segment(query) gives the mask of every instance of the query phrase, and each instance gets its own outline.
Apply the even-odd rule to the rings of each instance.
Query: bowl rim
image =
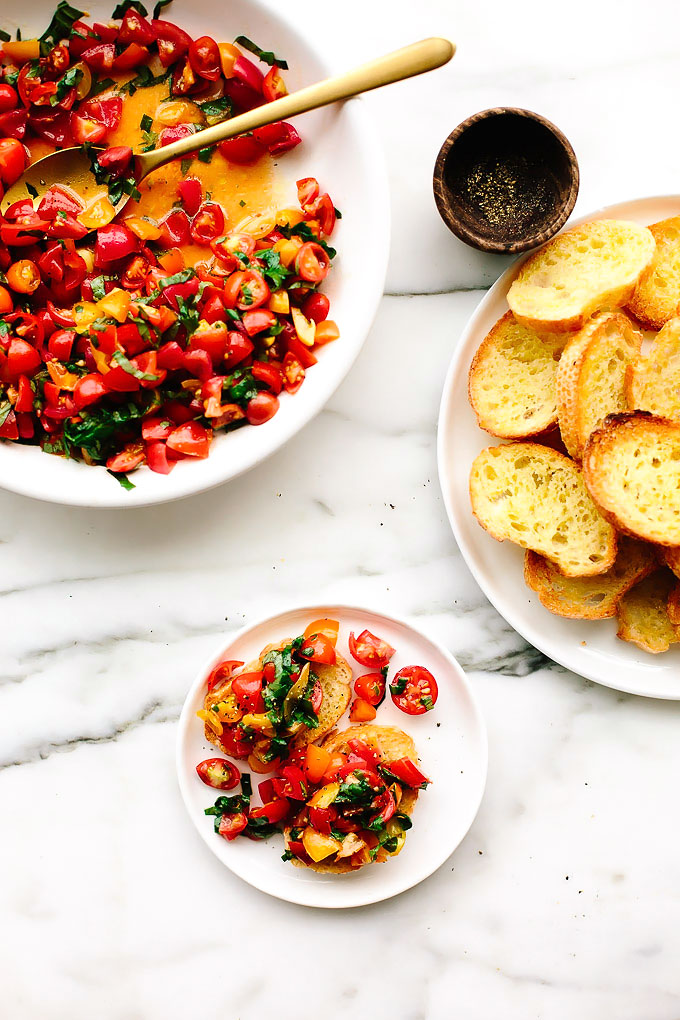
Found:
[[[130,509],[172,502],[205,492],[236,478],[264,462],[281,449],[320,413],[350,371],[363,347],[383,296],[390,252],[391,228],[390,190],[386,156],[379,139],[374,119],[360,96],[332,106],[349,118],[349,130],[364,154],[368,172],[365,182],[374,196],[373,209],[382,229],[372,232],[371,269],[375,289],[368,289],[359,311],[353,311],[353,331],[357,339],[328,379],[317,380],[294,416],[284,422],[276,421],[277,432],[266,450],[254,450],[236,465],[227,457],[217,470],[217,458],[212,462],[216,469],[202,479],[189,469],[181,475],[162,476],[162,481],[171,483],[148,491],[124,491],[110,478],[111,485],[105,493],[97,492],[88,484],[75,486],[63,485],[55,493],[39,469],[26,470],[16,478],[6,463],[0,465],[0,488],[27,497],[54,504],[92,509]],[[324,76],[331,76],[333,70],[318,48],[313,35],[305,32],[292,16],[283,15],[261,0],[248,0],[248,7],[266,22],[273,34],[280,30],[294,35],[316,59]],[[45,456],[32,445],[27,450]]]
[[[471,115],[456,126],[443,142],[436,159],[433,174],[433,191],[438,211],[449,229],[462,241],[479,250],[501,254],[519,254],[544,244],[562,228],[573,211],[579,191],[580,175],[578,160],[569,139],[552,121],[537,112],[523,108],[503,106],[488,108]],[[535,230],[524,238],[513,241],[494,240],[490,238],[483,239],[468,228],[453,212],[449,198],[452,194],[445,181],[445,166],[452,149],[466,131],[481,121],[508,115],[520,117],[531,120],[547,130],[556,139],[567,155],[571,168],[571,180],[568,194],[560,210],[547,225]]]

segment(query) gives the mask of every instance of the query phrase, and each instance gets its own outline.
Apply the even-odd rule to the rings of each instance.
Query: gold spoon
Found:
[[[238,135],[255,129],[437,68],[448,62],[455,53],[455,46],[444,38],[429,38],[400,49],[343,74],[320,82],[152,151],[134,155],[132,171],[137,184],[155,170],[171,161]],[[34,162],[7,191],[0,204],[2,214],[14,202],[31,198],[35,206],[50,187],[57,183],[70,189],[87,208],[107,193],[106,186],[96,182],[89,157],[82,147],[73,147],[54,152]],[[114,209],[116,215],[124,208],[130,196],[125,193]]]

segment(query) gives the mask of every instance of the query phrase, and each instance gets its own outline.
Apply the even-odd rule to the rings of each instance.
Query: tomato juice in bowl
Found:
[[[95,234],[93,267],[81,298],[70,307],[78,320],[72,329],[66,302],[52,303],[66,320],[59,332],[76,333],[71,351],[59,336],[38,370],[13,374],[48,378],[48,400],[41,391],[37,401],[54,413],[55,387],[59,388],[57,418],[62,407],[76,412],[65,431],[78,450],[98,405],[96,384],[112,382],[113,397],[102,396],[104,409],[137,404],[121,432],[122,450],[96,437],[85,452],[120,475],[141,462],[131,476],[136,489],[123,493],[102,469],[89,469],[74,456],[35,460],[38,451],[22,442],[0,444],[0,469],[9,488],[61,501],[116,506],[160,501],[211,486],[248,468],[283,442],[319,409],[355,357],[380,293],[387,241],[386,214],[382,219],[379,257],[368,272],[355,273],[353,246],[358,250],[357,219],[351,212],[334,231],[336,197],[328,198],[326,170],[337,175],[338,164],[350,180],[363,173],[369,190],[382,171],[379,160],[353,167],[334,140],[350,139],[361,119],[353,102],[342,109],[310,114],[300,126],[303,143],[295,146],[295,127],[265,139],[247,136],[223,144],[237,149],[208,152],[162,167],[144,181],[116,223],[96,230],[89,209],[83,219]],[[105,121],[107,104],[119,102],[120,116],[98,143],[112,152],[161,144],[223,115],[235,83],[223,76],[192,94],[169,95],[168,80],[152,61],[133,75],[97,77],[98,95],[85,100],[87,120]],[[268,56],[291,61],[289,88],[295,88],[295,51],[307,57],[301,42],[282,26],[255,24],[258,12],[249,6],[242,26],[235,15],[232,38],[243,26],[249,34],[235,59],[249,61],[249,39],[254,36],[275,51]],[[339,340],[334,321],[336,295],[349,308],[349,286],[358,294],[349,325]],[[140,321],[156,335],[144,347],[135,330]],[[34,159],[45,152],[44,142],[29,128]],[[146,465],[157,452],[166,453],[150,466],[173,475],[154,478]],[[179,338],[163,328],[173,315],[181,320]],[[333,251],[327,237],[341,252],[326,284]],[[74,129],[79,138],[91,128],[81,124],[77,108]],[[358,151],[374,154],[362,131]],[[171,384],[154,385],[160,373],[168,372]],[[155,257],[150,273],[143,261],[150,250]],[[367,196],[350,188],[362,209]],[[84,407],[71,407],[76,387]],[[29,478],[28,457],[40,474]],[[263,81],[278,69],[265,64]],[[211,448],[209,432],[223,432]],[[284,54],[277,37],[294,48]],[[148,273],[142,288],[134,273]],[[10,476],[9,467],[20,467],[18,479]],[[373,215],[385,205],[384,190]],[[239,427],[244,419],[262,427]],[[322,187],[307,170],[312,164]],[[186,323],[191,330],[188,340],[181,332]],[[79,376],[96,377],[80,385]],[[100,24],[98,11],[89,24]],[[67,247],[81,249],[78,239]]]

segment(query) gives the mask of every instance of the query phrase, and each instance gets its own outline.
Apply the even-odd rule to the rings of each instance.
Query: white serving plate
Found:
[[[523,549],[509,542],[498,543],[478,524],[471,511],[469,496],[469,472],[473,460],[482,449],[501,442],[480,429],[468,400],[468,374],[473,355],[490,328],[508,310],[506,294],[526,256],[514,263],[499,279],[480,302],[460,339],[445,380],[438,425],[438,461],[440,482],[451,526],[465,561],[487,598],[514,629],[548,657],[590,680],[615,689],[649,697],[680,700],[680,648],[676,646],[656,657],[616,638],[616,620],[582,621],[565,619],[551,614],[523,582]],[[680,213],[680,195],[639,199],[606,207],[567,225],[565,229],[590,219],[613,218],[628,220],[647,225]]]
[[[0,487],[49,502],[91,507],[126,508],[164,502],[207,490],[250,469],[281,447],[320,411],[346,375],[362,347],[382,296],[388,256],[390,212],[384,156],[362,101],[357,99],[295,118],[304,142],[280,161],[279,168],[294,199],[296,178],[315,175],[343,214],[331,241],[338,251],[325,291],[331,300],[331,315],[341,330],[341,339],[320,350],[319,359],[297,395],[283,394],[279,412],[264,425],[217,436],[206,461],[180,461],[169,476],[157,475],[145,467],[134,473],[135,490],[127,492],[105,470],[42,453],[40,449],[0,440]],[[228,42],[241,33],[288,59],[290,69],[285,75],[290,92],[331,74],[316,50],[299,34],[298,29],[253,0],[233,0],[224,8],[209,0],[178,1],[164,13],[196,37],[207,34]],[[38,0],[28,5],[20,0],[3,0],[2,22],[7,31],[20,26],[24,38],[43,32],[50,20],[56,0]],[[109,21],[112,7],[110,0],[95,0],[88,8],[92,21]]]
[[[487,740],[484,722],[465,674],[446,649],[404,621],[370,610],[345,606],[324,605],[290,609],[248,626],[227,642],[201,668],[189,692],[180,717],[177,741],[177,770],[181,792],[191,820],[210,849],[235,874],[257,888],[276,897],[302,905],[332,908],[353,907],[387,899],[421,882],[443,864],[464,838],[476,815],[485,785],[487,765]],[[283,837],[278,835],[260,843],[241,838],[229,843],[213,832],[213,818],[203,813],[219,794],[202,783],[195,771],[198,762],[221,753],[204,739],[203,724],[195,714],[203,704],[206,677],[216,664],[228,657],[247,662],[257,657],[264,646],[301,633],[309,622],[325,616],[340,621],[339,651],[353,665],[355,678],[368,671],[353,661],[347,647],[348,634],[369,628],[397,649],[390,664],[390,678],[403,666],[416,664],[426,666],[438,681],[439,697],[434,709],[419,717],[405,715],[394,706],[388,692],[375,723],[402,727],[415,739],[423,770],[433,782],[420,796],[413,812],[413,828],[408,831],[404,849],[396,858],[343,875],[320,874],[282,861]],[[347,713],[337,726],[343,729],[349,725]],[[254,790],[262,777],[252,774]]]

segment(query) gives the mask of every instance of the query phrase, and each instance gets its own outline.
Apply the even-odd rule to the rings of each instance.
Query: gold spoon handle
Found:
[[[172,160],[257,128],[411,77],[439,67],[448,62],[455,53],[455,46],[448,40],[441,38],[429,38],[400,49],[343,74],[320,82],[216,125],[195,133],[159,149],[135,156],[139,181],[154,170]]]

